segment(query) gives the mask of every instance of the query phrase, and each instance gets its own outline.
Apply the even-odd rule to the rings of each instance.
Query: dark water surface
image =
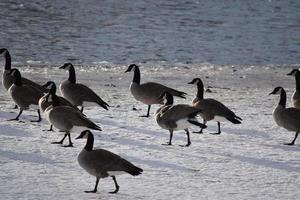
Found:
[[[300,0],[287,0],[277,1],[273,0],[247,1],[228,0],[224,1],[212,0],[201,1],[167,0],[144,0],[140,1],[128,0],[28,0],[0,0],[0,46],[10,49],[14,62],[38,61],[55,64],[71,61],[75,63],[89,63],[105,61],[116,63],[144,62],[189,63],[238,64],[293,64],[300,63]]]

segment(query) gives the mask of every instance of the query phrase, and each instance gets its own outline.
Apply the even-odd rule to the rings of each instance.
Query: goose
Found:
[[[286,75],[295,76],[296,82],[296,89],[292,97],[292,101],[295,108],[300,109],[300,73],[299,69],[294,69],[289,73]]]
[[[186,93],[168,87],[158,83],[153,82],[149,82],[141,84],[140,83],[140,72],[139,67],[135,64],[130,64],[125,73],[129,72],[134,71],[133,81],[130,85],[130,89],[131,93],[136,100],[148,105],[148,110],[146,115],[140,116],[143,117],[149,117],[150,113],[150,109],[152,104],[163,104],[163,102],[158,98],[162,93],[166,91],[173,95],[181,98],[185,98]]]
[[[28,109],[30,106],[34,105],[38,105],[38,103],[39,99],[43,96],[43,92],[34,87],[33,87],[29,85],[23,84],[21,74],[19,70],[14,68],[10,71],[9,75],[13,75],[14,79],[14,83],[12,84],[8,90],[8,92],[11,97],[20,110],[19,113],[16,118],[10,120],[18,120],[24,109]],[[40,111],[41,110],[37,109],[38,115],[38,120],[34,121],[34,120],[31,122],[40,122],[41,120]]]
[[[52,81],[49,81],[45,84],[41,86],[50,90],[49,91],[48,93],[47,93],[39,99],[39,107],[42,112],[44,112],[48,106],[52,105],[52,102],[50,102],[46,101],[46,100],[50,94],[54,96],[55,94],[59,101],[59,105],[61,105],[73,107],[73,108],[78,110],[79,112],[79,109],[64,98],[56,95],[56,84]],[[49,130],[47,131],[53,131],[52,125],[51,125]]]
[[[59,99],[59,105],[63,105],[72,107],[79,110],[79,109],[66,99],[64,97],[58,96],[56,94],[56,85],[53,81],[49,81],[45,84],[41,86],[49,89],[49,92],[44,95],[39,101],[39,105],[40,109],[44,112],[47,107],[51,105],[51,103],[47,102],[46,104],[46,98],[48,94],[56,95]]]
[[[200,78],[196,78],[187,84],[193,84],[197,85],[198,90],[195,98],[193,99],[192,104],[195,107],[203,110],[204,111],[199,114],[203,118],[203,122],[205,125],[208,121],[212,120],[217,122],[218,126],[218,132],[210,134],[221,134],[220,122],[223,121],[229,121],[233,123],[234,124],[241,124],[242,119],[236,115],[236,114],[223,104],[220,102],[214,99],[208,98],[204,98],[203,91],[204,93],[204,88],[202,80]],[[194,132],[197,133],[202,133],[203,129],[201,128],[199,132]]]
[[[164,101],[164,105],[159,108],[156,112],[155,114],[155,118],[157,123],[161,128],[169,130],[170,134],[169,142],[166,144],[162,144],[165,145],[172,145],[172,141],[173,133],[174,130],[185,130],[185,131],[187,135],[187,144],[184,146],[188,146],[191,144],[189,132],[188,128],[192,126],[193,125],[198,126],[202,128],[206,128],[206,125],[203,124],[197,121],[196,116],[203,111],[199,109],[185,104],[181,104],[173,105],[173,97],[170,93],[166,92],[163,92],[159,98],[163,101]]]
[[[65,63],[64,65],[59,68],[61,69],[68,70],[69,72],[69,78],[61,83],[60,85],[60,89],[62,96],[76,106],[81,106],[81,112],[83,112],[84,106],[89,103],[95,103],[99,105],[105,109],[106,110],[108,110],[109,105],[105,102],[92,90],[86,86],[82,84],[78,83],[76,83],[76,78],[74,66],[70,63]]]
[[[269,94],[272,95],[280,95],[280,99],[278,104],[276,108],[274,109],[273,114],[274,121],[278,124],[277,125],[286,129],[289,131],[292,131],[296,132],[295,136],[292,142],[284,144],[287,145],[294,145],[300,131],[300,110],[295,108],[289,107],[291,108],[286,108],[286,93],[283,87],[277,87]]]
[[[141,168],[137,167],[128,161],[117,155],[109,151],[102,149],[93,149],[94,139],[92,132],[88,130],[84,130],[76,139],[87,138],[87,142],[85,146],[78,156],[78,162],[80,166],[84,169],[90,174],[96,177],[96,183],[94,189],[91,191],[84,191],[87,193],[96,193],[98,185],[100,178],[112,177],[116,188],[112,193],[117,193],[120,188],[118,184],[115,176],[121,174],[126,173],[130,174],[134,176],[140,175],[143,171]]]
[[[61,141],[56,142],[52,142],[52,144],[63,144],[64,139],[68,136],[69,141],[69,145],[63,146],[66,147],[73,147],[73,144],[71,140],[70,133],[71,132],[82,131],[82,130],[87,128],[100,131],[102,130],[100,127],[86,117],[84,114],[77,110],[69,106],[60,106],[59,103],[59,99],[56,95],[48,94],[47,99],[46,97],[46,102],[51,102],[49,103],[53,104],[46,108],[45,112],[45,116],[48,122],[56,128],[60,130],[65,132],[65,134]]]
[[[13,83],[14,81],[14,77],[9,74],[11,70],[11,58],[10,54],[8,50],[4,48],[1,48],[0,51],[0,55],[3,54],[5,58],[6,61],[5,62],[4,70],[2,78],[2,83],[6,91],[7,90],[8,90]],[[41,91],[46,92],[47,92],[47,89],[44,88],[40,85],[26,78],[22,77],[21,76],[22,82],[22,83],[26,85],[31,85],[29,86],[34,87]]]

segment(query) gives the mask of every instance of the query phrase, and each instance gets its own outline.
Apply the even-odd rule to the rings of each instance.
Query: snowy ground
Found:
[[[74,141],[74,148],[65,148],[49,143],[61,138],[63,133],[42,131],[50,127],[44,119],[41,124],[28,121],[36,117],[36,111],[24,111],[20,122],[5,121],[16,116],[18,110],[10,109],[14,106],[1,86],[0,105],[0,174],[1,180],[0,189],[1,199],[158,199],[295,199],[299,199],[300,173],[300,140],[296,141],[296,146],[286,146],[282,144],[291,141],[295,134],[277,127],[272,118],[272,111],[278,99],[268,95],[274,87],[280,85],[286,88],[289,100],[294,88],[294,79],[285,75],[292,67],[260,66],[224,66],[216,67],[208,65],[192,66],[177,65],[172,69],[163,67],[157,68],[149,66],[141,68],[142,82],[149,81],[160,82],[187,92],[189,97],[185,100],[175,99],[175,103],[191,103],[197,88],[186,83],[197,77],[202,77],[205,86],[211,86],[212,92],[204,95],[220,100],[244,119],[242,125],[222,124],[222,134],[218,136],[207,134],[218,129],[215,122],[208,123],[209,127],[203,135],[191,134],[192,145],[187,148],[178,146],[186,143],[186,137],[183,131],[174,132],[173,146],[164,146],[160,144],[167,142],[169,137],[168,131],[160,129],[152,115],[158,107],[153,105],[151,119],[137,117],[146,113],[147,107],[134,100],[128,90],[133,74],[124,74],[126,66],[118,66],[112,69],[104,66],[100,69],[96,67],[81,68],[77,66],[77,80],[90,86],[105,100],[111,105],[110,111],[106,111],[99,107],[90,107],[85,110],[86,115],[102,127],[103,132],[95,132],[95,147],[104,148],[121,155],[145,170],[142,175],[135,177],[124,175],[117,177],[120,188],[119,194],[108,194],[115,188],[111,178],[100,180],[97,194],[87,194],[82,191],[94,188],[95,178],[86,173],[77,163],[77,156],[85,144],[85,140]],[[64,72],[50,66],[42,68],[25,67],[21,68],[23,75],[42,82],[51,79],[59,83],[68,76]],[[72,138],[76,137],[80,133],[73,133]]]

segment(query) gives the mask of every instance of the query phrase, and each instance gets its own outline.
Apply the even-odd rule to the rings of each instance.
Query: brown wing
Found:
[[[70,85],[70,89],[75,93],[78,94],[78,98],[82,100],[83,101],[93,102],[97,103],[101,106],[107,110],[108,110],[109,105],[100,98],[93,90],[86,86],[78,83],[79,84],[74,84]]]
[[[152,82],[146,82],[148,83],[141,84],[140,87],[144,89],[142,90],[148,93],[157,97],[158,98],[162,93],[167,91],[168,92],[174,96],[179,96],[177,97],[185,98],[184,96],[186,93],[173,89],[158,83]]]
[[[53,108],[53,112],[51,112],[51,118],[59,120],[69,121],[72,125],[77,126],[82,126],[87,127],[92,129],[101,130],[101,128],[94,123],[83,115],[80,111],[68,106],[58,106]]]
[[[177,104],[179,105],[174,105],[172,106],[163,113],[162,113],[161,117],[169,120],[176,121],[184,118],[191,117],[195,117],[201,110],[195,107],[190,106],[185,104]]]
[[[14,90],[12,93],[12,97],[15,102],[20,106],[24,108],[26,108],[30,105],[35,104],[33,105],[38,105],[39,98],[40,99],[43,95],[43,93],[37,89],[33,87],[26,85],[23,84],[22,86],[16,86],[15,85]]]
[[[136,175],[140,174],[143,170],[133,165],[133,164],[117,155],[109,151],[102,149],[96,149],[91,152],[88,159],[95,165],[96,169],[100,169],[104,172],[109,171],[124,171],[131,174],[132,175]]]

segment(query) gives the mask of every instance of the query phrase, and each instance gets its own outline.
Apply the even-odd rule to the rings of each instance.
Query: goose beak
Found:
[[[76,139],[81,139],[82,138],[80,134],[79,136],[74,139],[78,140]]]
[[[130,72],[129,67],[124,73]]]
[[[64,66],[60,66],[62,67],[59,67],[59,69],[64,69]]]
[[[192,80],[191,82],[186,83],[188,84],[193,84]]]
[[[286,75],[290,76],[292,75],[292,74],[291,72]]]

